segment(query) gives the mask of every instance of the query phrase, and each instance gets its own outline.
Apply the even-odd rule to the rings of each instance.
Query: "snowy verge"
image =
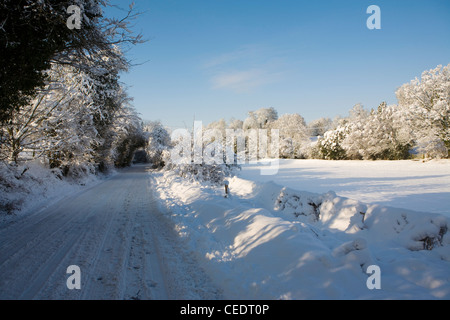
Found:
[[[99,176],[92,174],[87,174],[76,178],[69,178],[63,177],[59,170],[52,170],[45,167],[38,161],[31,161],[16,167],[10,167],[3,164],[0,168],[0,223],[5,223],[30,214],[35,213],[53,203],[71,194],[83,191],[101,182],[106,178],[115,174],[114,172],[107,176]]]
[[[236,177],[229,179],[230,196],[226,199],[222,188],[188,182],[169,172],[151,174],[160,198],[160,207],[176,225],[176,229],[217,286],[222,288],[226,298],[235,299],[450,299],[450,251],[449,218],[436,214],[431,214],[367,204],[337,196],[332,192],[316,194],[289,189],[271,182],[258,183]],[[372,265],[378,265],[381,271],[381,289],[370,290],[367,285],[368,277],[367,268]]]

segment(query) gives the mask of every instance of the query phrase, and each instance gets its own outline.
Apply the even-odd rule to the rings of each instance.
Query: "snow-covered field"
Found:
[[[412,161],[382,162],[282,161],[279,174],[274,176],[260,176],[258,166],[245,166],[239,176],[229,179],[231,196],[225,199],[222,188],[187,182],[169,172],[153,174],[162,208],[175,224],[178,231],[199,261],[200,265],[223,291],[225,298],[236,299],[450,299],[450,236],[448,230],[450,218],[439,213],[447,213],[450,175],[448,161],[438,161],[425,163]],[[381,289],[369,289],[368,282],[374,284],[369,266],[379,266]],[[409,209],[401,209],[402,204],[409,204]]]
[[[240,175],[244,179],[263,182],[273,181],[278,184],[297,190],[319,193],[325,193],[331,190],[340,196],[357,200],[367,203],[372,203],[426,212],[440,213],[450,215],[450,160],[435,160],[426,162],[405,160],[401,161],[337,161],[315,160],[280,160],[278,174],[271,176],[264,176],[260,174],[261,165],[245,165]]]

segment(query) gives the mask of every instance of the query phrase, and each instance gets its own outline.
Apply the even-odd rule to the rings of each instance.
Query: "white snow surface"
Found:
[[[61,174],[58,170],[52,171],[47,168],[37,160],[20,165],[14,170],[4,166],[0,166],[0,179],[4,179],[0,185],[0,224],[22,217],[28,214],[42,209],[48,205],[62,199],[67,196],[82,191],[88,187],[94,186],[117,172],[113,171],[107,175],[99,176],[91,174],[86,174],[77,178],[63,178]],[[14,210],[9,213],[2,210],[2,205],[9,203],[13,204]],[[8,188],[4,187],[8,184]]]
[[[450,299],[450,236],[448,230],[450,218],[437,213],[416,211],[360,201],[337,195],[333,192],[314,193],[286,187],[284,182],[296,182],[296,175],[309,171],[296,168],[290,172],[284,165],[281,176],[272,176],[278,183],[264,180],[271,177],[258,177],[245,166],[240,176],[229,179],[230,197],[224,198],[224,188],[186,182],[170,172],[153,174],[163,210],[176,225],[176,229],[216,285],[222,289],[225,298],[234,299]],[[344,172],[349,173],[348,184],[355,180],[361,186],[363,178],[353,179],[357,165],[342,162],[328,162],[319,174],[324,178],[334,167],[336,176],[341,165],[341,177],[329,180],[336,185],[345,180]],[[432,186],[429,176],[437,177],[436,193],[443,192],[445,182],[438,179],[448,171],[445,163],[438,162],[430,164],[441,169],[436,173],[413,173],[414,179],[420,180],[419,175]],[[381,271],[381,289],[370,290],[366,284],[371,274],[366,273],[370,265],[377,265]],[[393,172],[396,183],[408,185],[408,177],[401,178],[398,170],[385,168],[385,172]],[[431,166],[426,163],[392,163],[395,169],[404,166]],[[377,179],[376,173],[370,170],[373,179],[368,181],[368,185],[376,185],[376,181],[388,181],[384,176]],[[303,189],[314,189],[318,182],[311,186],[305,183]],[[374,166],[387,166],[387,162],[376,162]],[[309,177],[312,182],[314,173],[310,172]],[[294,167],[294,162],[288,161],[289,166]],[[436,212],[446,208],[436,208]]]
[[[377,204],[402,208],[418,211],[438,213],[450,215],[450,160],[446,159],[426,161],[414,160],[388,161],[358,161],[350,160],[346,161],[308,160],[287,160],[281,159],[279,163],[279,169],[276,175],[264,176],[260,174],[260,168],[267,168],[267,165],[244,165],[240,177],[249,180],[263,182],[272,181],[276,183],[296,190],[320,193],[325,193],[331,190],[340,196],[357,200],[367,203]]]
[[[441,160],[423,163],[416,161],[397,162],[288,160],[281,162],[279,174],[272,176],[259,176],[259,165],[245,165],[237,177],[229,178],[230,197],[224,198],[224,187],[185,181],[173,172],[153,172],[146,166],[133,166],[102,181],[93,181],[84,187],[68,187],[66,196],[61,200],[62,191],[49,198],[24,205],[24,211],[0,220],[0,299],[250,299],[450,299],[450,218],[448,214],[449,162]],[[66,268],[70,265],[79,265],[82,273],[82,290],[68,290]],[[377,265],[381,271],[381,289],[369,289],[367,267]],[[402,209],[402,198],[410,199],[411,207]]]

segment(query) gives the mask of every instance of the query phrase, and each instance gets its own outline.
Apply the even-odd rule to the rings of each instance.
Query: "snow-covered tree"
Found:
[[[399,88],[396,93],[399,104],[409,108],[412,124],[413,122],[416,143],[419,151],[431,157],[450,157],[450,64],[444,67],[440,66],[433,69],[423,72],[420,80],[417,78]]]
[[[248,115],[243,124],[243,130],[256,129],[266,129],[270,123],[278,119],[278,114],[276,110],[272,107],[270,108],[262,108],[255,111],[249,111]]]
[[[209,130],[217,130],[221,133],[223,137],[225,137],[226,131],[226,130],[228,127],[226,121],[223,119],[219,119],[221,120],[215,121],[207,125],[205,129],[206,131]]]
[[[1,126],[0,135],[1,140],[0,155],[2,159],[14,162],[25,161],[30,159],[41,158],[52,168],[60,168],[64,174],[77,175],[77,170],[92,171],[95,167],[113,165],[124,166],[130,163],[134,150],[145,141],[141,133],[140,120],[130,104],[130,100],[122,87],[109,88],[105,102],[98,98],[99,93],[104,91],[103,85],[99,85],[98,80],[72,66],[53,64],[51,69],[47,72],[49,76],[47,84],[29,104],[13,112],[10,120]]]
[[[323,136],[325,132],[331,129],[332,129],[332,120],[329,118],[322,117],[322,118],[317,119],[310,122],[307,127],[308,127],[309,132],[310,136],[314,137],[319,136]]]
[[[345,130],[347,133],[344,139],[341,144],[346,153],[346,156],[351,159],[360,159],[364,157],[368,144],[367,139],[371,139],[366,135],[371,133],[366,132],[366,125],[369,119],[370,114],[365,110],[361,104],[357,104],[350,110],[349,115],[346,121]]]
[[[404,116],[404,109],[395,105],[388,106],[386,103],[382,103],[377,110],[372,110],[369,118],[364,127],[363,135],[365,147],[361,152],[363,159],[376,159],[395,160],[406,159],[410,156],[409,152],[412,146],[412,138],[410,128]]]
[[[91,146],[96,137],[96,131],[93,125],[92,115],[93,103],[91,97],[93,83],[87,75],[68,66],[54,65],[48,72],[50,80],[44,89],[32,100],[30,104],[12,113],[12,118],[1,127],[2,135],[1,153],[3,158],[15,162],[26,159],[44,157],[51,167],[57,167],[66,165],[68,161],[79,163],[90,160]]]
[[[95,63],[89,62],[90,66],[87,73],[94,82],[94,89],[92,93],[92,98],[96,107],[93,116],[94,125],[98,133],[97,142],[93,145],[95,156],[95,161],[99,170],[103,172],[107,171],[114,166],[114,161],[112,151],[112,146],[117,136],[116,118],[125,116],[121,112],[124,107],[128,108],[132,100],[119,81],[119,73],[127,70],[120,59],[114,59],[100,52],[91,57],[97,60],[107,60],[111,63],[104,67],[95,65]],[[122,54],[120,48],[114,45],[109,49],[116,52],[115,55],[119,56]]]
[[[171,138],[169,133],[167,129],[163,126],[161,122],[157,121],[150,121],[144,124],[144,132],[147,137],[147,144],[146,149],[149,161],[156,167],[162,167],[165,165],[164,158],[165,151],[169,149],[171,145]]]
[[[308,130],[306,126],[306,122],[302,116],[298,114],[285,114],[276,120],[270,123],[270,129],[278,129],[280,136],[280,157],[285,158],[298,158],[305,157],[301,152],[302,145],[309,142],[308,138],[309,138]]]
[[[243,121],[239,119],[232,118],[229,122],[227,128],[230,129],[234,130],[243,129]]]
[[[12,111],[17,111],[23,106],[30,104],[33,97],[41,89],[45,87],[48,76],[45,71],[50,69],[52,63],[64,65],[70,65],[81,71],[88,73],[94,61],[98,68],[106,68],[112,61],[119,62],[124,66],[129,66],[129,61],[115,50],[111,50],[111,46],[134,44],[142,42],[140,35],[134,36],[129,27],[130,21],[136,16],[132,5],[124,18],[109,18],[103,15],[103,8],[109,5],[109,0],[25,0],[21,1],[5,0],[0,3],[0,123],[12,118]],[[67,25],[69,16],[67,10],[72,5],[77,6],[80,10],[82,25],[81,29],[71,30]],[[99,52],[108,58],[100,60],[95,57]]]

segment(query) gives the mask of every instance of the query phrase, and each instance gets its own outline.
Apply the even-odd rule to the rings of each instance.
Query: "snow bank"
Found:
[[[81,190],[87,186],[93,185],[101,181],[98,176],[87,174],[74,179],[63,177],[59,169],[51,170],[43,166],[37,159],[15,167],[4,165],[0,165],[0,220],[9,220],[8,215],[15,214],[22,214],[35,212],[50,203],[70,194]]]
[[[199,183],[189,183],[171,173],[153,173],[153,178],[161,199],[161,207],[173,220],[179,233],[185,240],[202,265],[219,287],[223,288],[225,298],[235,299],[450,299],[450,253],[449,218],[439,215],[365,204],[338,196],[332,192],[317,194],[298,191],[269,182],[254,182],[236,177],[229,180],[230,196],[226,199],[222,188],[207,187]],[[366,283],[370,275],[365,272],[370,265],[379,265],[381,272],[381,290],[369,290]]]

